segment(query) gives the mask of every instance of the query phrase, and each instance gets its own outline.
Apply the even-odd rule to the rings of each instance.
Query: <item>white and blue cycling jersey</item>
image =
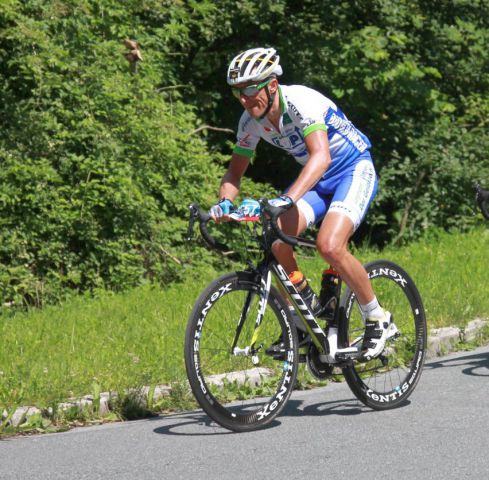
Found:
[[[245,110],[240,119],[234,153],[252,158],[260,138],[290,153],[299,164],[305,165],[310,157],[305,142],[305,137],[315,131],[322,130],[327,132],[329,144],[331,163],[315,187],[304,195],[297,204],[309,224],[316,223],[323,218],[327,211],[338,211],[344,213],[350,217],[356,229],[363,218],[377,190],[377,179],[368,149],[372,146],[369,139],[351,123],[335,103],[320,93],[308,87],[296,85],[291,86],[281,85],[279,91],[281,114],[278,131],[268,119],[256,120]]]
[[[236,146],[233,152],[251,158],[260,139],[264,140],[290,153],[299,164],[305,165],[309,157],[304,138],[315,130],[326,130],[328,137],[332,163],[325,173],[324,178],[332,177],[342,170],[351,166],[360,155],[371,147],[369,139],[351,123],[335,103],[320,93],[308,87],[296,85],[290,86],[280,85],[279,90],[281,114],[279,132],[267,118],[260,120],[253,119],[245,109],[239,123]]]

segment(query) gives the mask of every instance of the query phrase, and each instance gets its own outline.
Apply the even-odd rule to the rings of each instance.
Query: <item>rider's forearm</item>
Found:
[[[221,199],[225,198],[233,201],[238,195],[240,188],[240,178],[233,175],[228,171],[224,176],[221,182],[219,192],[219,198]]]
[[[248,166],[250,161],[247,157],[233,153],[229,167],[221,182],[219,192],[219,199],[226,198],[232,201],[237,197],[240,189],[240,181]]]
[[[319,181],[329,167],[331,160],[323,154],[318,152],[317,154],[312,154],[306,165],[305,165],[297,179],[286,194],[296,202]]]

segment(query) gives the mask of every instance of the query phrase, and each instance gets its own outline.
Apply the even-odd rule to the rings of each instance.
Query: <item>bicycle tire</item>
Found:
[[[230,430],[238,432],[256,430],[267,425],[282,411],[295,385],[298,365],[297,334],[286,303],[275,288],[271,287],[265,313],[259,329],[255,329],[256,313],[259,307],[260,282],[256,275],[250,272],[235,272],[221,277],[210,284],[197,300],[188,321],[185,342],[185,359],[187,375],[193,394],[204,411],[218,424]],[[258,350],[255,355],[233,355],[231,351],[239,319],[249,294],[251,301],[239,336],[238,347],[243,349],[251,344],[251,336],[258,335],[256,343]],[[264,351],[280,338],[284,340],[285,350],[283,358],[275,359]]]
[[[350,388],[356,397],[367,406],[377,410],[384,410],[394,408],[404,403],[411,394],[418,383],[424,363],[427,338],[427,330],[425,312],[420,295],[411,277],[399,266],[387,260],[376,260],[365,265],[368,274],[377,297],[382,306],[392,314],[392,319],[399,331],[399,337],[388,339],[381,356],[366,363],[354,362],[343,369],[343,373]],[[344,312],[340,321],[340,341],[343,346],[359,345],[363,338],[364,328],[355,294],[347,287],[340,304]]]

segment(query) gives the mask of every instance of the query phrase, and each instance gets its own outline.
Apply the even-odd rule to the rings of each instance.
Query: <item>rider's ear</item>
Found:
[[[278,83],[277,79],[272,79],[269,85],[269,90],[271,94],[275,93],[277,91],[278,87]]]

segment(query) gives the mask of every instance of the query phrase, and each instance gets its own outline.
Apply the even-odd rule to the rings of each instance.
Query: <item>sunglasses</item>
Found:
[[[231,89],[234,96],[239,99],[241,95],[248,97],[256,96],[259,92],[262,89],[266,86],[271,82],[271,78],[261,83],[257,84],[250,85],[242,88],[233,88]]]

